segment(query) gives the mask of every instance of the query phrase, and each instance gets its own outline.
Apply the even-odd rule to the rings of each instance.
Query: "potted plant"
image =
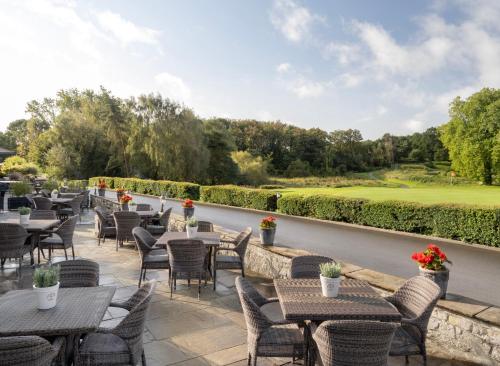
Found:
[[[340,263],[330,262],[325,263],[321,263],[319,267],[320,267],[320,279],[322,290],[322,295],[326,297],[337,297],[341,281],[341,267]]]
[[[44,310],[53,308],[57,302],[57,297],[59,286],[59,266],[49,266],[45,267],[40,267],[35,270],[33,276],[33,289],[37,295],[38,303],[38,309]]]
[[[58,198],[59,194],[59,191],[57,189],[53,189],[55,190],[52,190],[51,194],[51,198],[54,199]]]
[[[123,188],[117,188],[116,191],[117,201],[120,202],[120,198],[125,194],[125,189]]]
[[[194,212],[195,208],[191,199],[185,199],[182,204],[184,216],[185,221],[186,220],[194,215]]]
[[[132,201],[132,196],[128,195],[129,194],[125,194],[120,197],[120,201],[119,201],[121,206],[121,210],[124,211],[128,211],[129,209],[128,203],[131,201]]]
[[[261,220],[259,227],[260,227],[260,236],[261,244],[266,245],[273,245],[276,229],[277,224],[276,223],[276,218],[273,216],[268,216]]]
[[[10,183],[9,187],[13,196],[8,198],[8,210],[15,210],[21,207],[30,207],[30,202],[24,195],[32,193],[32,186],[26,182],[13,182],[15,183]]]
[[[133,202],[135,201],[130,201],[128,205],[129,207],[129,211],[136,211],[137,209],[137,203]]]
[[[188,218],[186,222],[186,229],[187,237],[190,238],[195,238],[197,234],[198,228],[198,223],[197,219],[193,216],[192,216]]]
[[[98,188],[98,194],[100,197],[104,197],[105,195],[105,191],[107,187],[107,185],[104,179],[99,179],[97,186]]]
[[[430,279],[438,285],[441,289],[441,297],[443,300],[446,296],[447,288],[449,277],[449,269],[443,264],[452,262],[447,259],[446,254],[441,251],[439,247],[430,243],[425,251],[413,253],[411,258],[419,264],[419,274]]]
[[[25,225],[29,224],[29,218],[31,211],[32,210],[28,207],[22,207],[18,209],[18,210],[20,217],[20,223],[21,225]]]

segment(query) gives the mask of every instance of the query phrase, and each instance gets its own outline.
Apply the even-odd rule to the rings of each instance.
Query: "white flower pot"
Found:
[[[59,286],[59,282],[55,285],[50,287],[44,288],[38,288],[34,286],[33,287],[38,299],[38,309],[43,310],[51,309],[56,306],[57,301],[57,297]]]
[[[59,194],[57,190],[56,192],[55,190],[51,192],[51,198],[53,199],[57,199]]]
[[[137,207],[137,205],[128,205],[128,210],[131,211],[136,211]]]
[[[29,223],[29,215],[20,215],[20,224],[23,225],[28,225]]]
[[[336,278],[332,278],[324,277],[320,274],[320,279],[322,290],[322,295],[326,297],[337,297],[338,295],[341,279],[340,277]]]
[[[198,228],[198,226],[194,227],[188,226],[186,226],[187,237],[190,238],[195,238],[197,234]]]

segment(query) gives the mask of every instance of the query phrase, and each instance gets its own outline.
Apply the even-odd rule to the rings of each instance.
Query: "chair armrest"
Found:
[[[115,329],[109,328],[99,327],[96,332],[98,333],[102,333],[106,334],[113,333],[113,330]]]
[[[214,253],[215,254],[219,251],[232,251],[236,252],[235,249],[235,248],[220,247],[216,247]]]
[[[121,308],[126,310],[130,310],[130,308],[127,302],[126,301],[124,302],[111,302],[109,306],[112,307]]]

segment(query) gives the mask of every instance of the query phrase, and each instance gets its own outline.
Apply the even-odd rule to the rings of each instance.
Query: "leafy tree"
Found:
[[[495,175],[498,176],[500,169],[498,155],[500,140],[500,89],[485,88],[463,101],[459,96],[450,104],[450,121],[440,128],[442,142],[448,150],[452,163],[452,167],[462,175],[466,177],[479,180],[486,184],[491,184]]]
[[[362,170],[364,167],[363,154],[364,148],[362,142],[362,136],[359,130],[353,129],[347,130],[337,130],[330,133],[329,138],[328,161],[331,168],[338,173],[343,173],[348,170]]]
[[[25,159],[17,155],[6,158],[2,165],[1,169],[2,175],[8,175],[14,173],[19,173],[23,175],[27,175],[32,176],[36,175],[40,169],[34,164],[29,162]]]
[[[211,119],[213,120],[208,120],[203,123],[205,139],[210,156],[206,174],[207,176],[206,182],[209,184],[222,184],[231,183],[236,180],[238,172],[238,167],[231,157],[231,152],[235,150],[236,146],[233,138],[228,129],[230,123],[226,120],[220,119]]]
[[[239,169],[240,179],[239,183],[247,184],[257,186],[266,183],[268,179],[267,170],[267,163],[261,156],[255,157],[247,151],[234,151],[231,156],[237,165]]]
[[[285,171],[284,175],[291,178],[294,177],[305,177],[311,175],[311,168],[308,162],[305,162],[301,160],[297,159],[291,163]]]

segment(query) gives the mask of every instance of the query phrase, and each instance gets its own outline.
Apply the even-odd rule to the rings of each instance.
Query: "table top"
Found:
[[[28,224],[22,226],[29,232],[45,231],[57,226],[60,224],[60,220],[29,220]],[[9,219],[1,220],[0,222],[5,223],[12,223],[19,224],[19,219],[15,218],[11,218]]]
[[[73,198],[52,198],[50,199],[52,203],[61,204],[72,202]]]
[[[138,213],[140,217],[152,217],[154,216],[159,212],[152,210],[148,211],[134,211]]]
[[[220,240],[221,234],[216,232],[198,232],[193,239],[202,240],[206,246],[216,246],[220,245]],[[166,232],[156,241],[156,246],[161,246],[166,247],[169,240],[187,239],[187,232]]]
[[[98,328],[115,292],[115,287],[100,287],[72,288],[59,289],[56,306],[48,310],[37,310],[37,294],[32,290],[14,290],[0,297],[0,336],[33,335],[47,336],[77,334],[92,332]]]
[[[322,296],[320,279],[275,279],[274,282],[279,300],[285,319],[295,321],[311,320],[315,321],[334,320],[372,320],[397,322],[401,320],[401,315],[395,307],[383,298],[365,281],[350,279],[344,279],[341,283],[338,298],[329,298]]]

